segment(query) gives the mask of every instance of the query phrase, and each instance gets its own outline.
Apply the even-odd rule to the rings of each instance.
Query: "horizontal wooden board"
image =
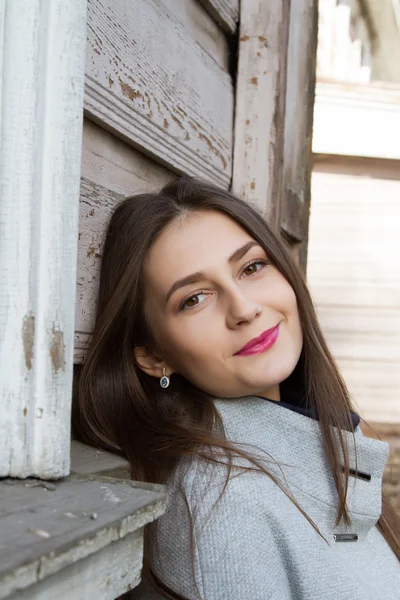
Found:
[[[400,363],[400,340],[398,336],[393,335],[389,336],[365,334],[352,330],[345,332],[338,332],[328,331],[325,333],[328,344],[332,352],[337,358],[356,359],[368,360],[372,362],[376,360]]]
[[[362,406],[359,412],[360,416],[368,422],[392,423],[395,424],[400,422],[400,415],[398,409],[399,398],[392,399],[387,398],[380,402],[380,396],[369,396],[364,394],[363,396]],[[359,396],[359,393],[355,387],[354,394]]]
[[[375,360],[372,367],[371,361],[351,358],[352,359],[338,358],[338,365],[352,396],[353,401],[361,416],[366,420],[393,423],[400,422],[400,373],[398,364]]]
[[[314,117],[313,149],[314,153],[373,157],[391,159],[400,159],[400,146],[398,142],[400,135],[400,84],[385,84],[378,82],[363,85],[350,83],[318,82],[316,89],[316,96]],[[390,135],[382,135],[382,132],[390,132]]]
[[[97,600],[115,600],[116,596],[124,593],[136,587],[140,582],[143,558],[143,529],[127,535],[126,537],[103,548],[98,552],[70,565],[54,575],[22,591],[7,597],[7,600],[61,600],[87,600],[93,598]]]
[[[239,0],[199,0],[222,28],[230,34],[235,34],[239,19]]]
[[[325,306],[319,303],[318,312],[320,320],[323,324],[326,332],[334,332],[344,334],[356,331],[360,336],[363,335],[369,336],[373,335],[385,337],[399,337],[400,325],[400,304],[394,308],[382,310],[379,304],[373,307],[347,306],[337,306],[333,305]]]
[[[342,283],[363,284],[369,283],[372,286],[377,284],[382,285],[387,288],[397,290],[399,286],[399,282],[394,281],[392,285],[387,276],[390,276],[393,271],[389,266],[381,265],[379,259],[373,260],[368,264],[364,259],[351,261],[351,252],[348,252],[346,257],[349,262],[344,265],[338,262],[336,264],[332,259],[328,260],[329,255],[321,253],[319,258],[319,262],[311,266],[308,272],[310,278],[318,277],[320,281],[338,281]],[[322,261],[326,258],[325,265]]]
[[[88,0],[88,33],[85,92],[85,113],[93,120],[174,171],[211,180],[225,188],[230,186],[233,118],[233,87],[229,74],[194,37],[193,32],[170,7],[181,0],[172,0],[170,4],[159,0],[138,0],[133,4],[120,0],[110,3],[103,0]],[[186,21],[191,16],[186,12]]]
[[[175,176],[159,165],[90,121],[84,120],[83,136],[79,230],[77,284],[75,330],[75,362],[81,362],[92,327],[97,299],[102,248],[107,222],[118,203],[126,196],[153,191],[158,191]]]
[[[400,376],[399,361],[380,360],[374,357],[373,361],[352,356],[353,357],[337,357],[338,365],[351,394],[353,401],[362,417],[367,420],[374,420],[382,422],[400,423]]]
[[[82,443],[76,440],[71,440],[71,473],[83,475],[89,475],[91,474],[102,475],[120,478],[121,473],[124,479],[130,479],[129,472],[129,464],[127,460],[120,456],[103,450],[100,450]]]
[[[145,193],[149,191],[157,191],[177,176],[167,169],[159,165],[86,118],[83,124],[82,159],[81,177],[93,182],[102,187],[107,188],[111,192],[123,196],[127,196],[137,193]]]
[[[148,483],[142,490],[137,483],[105,477],[87,478],[72,476],[51,485],[35,480],[5,480],[0,483],[0,598],[5,598],[14,591],[28,587],[53,575],[73,563],[83,559],[144,526],[162,514],[165,509],[166,494],[164,486],[156,485],[150,490]]]
[[[163,2],[168,8],[176,19],[181,22],[187,33],[223,70],[228,71],[229,67],[229,45],[227,36],[221,30],[219,26],[213,18],[211,18],[210,13],[199,0],[163,0]]]
[[[351,358],[347,359],[341,358],[340,363],[343,371],[349,382],[356,383],[366,392],[367,390],[373,394],[387,391],[397,387],[400,396],[400,371],[396,362],[381,361],[377,360],[373,369],[371,369],[371,361]]]
[[[312,282],[309,282],[309,288],[317,305],[323,307],[331,307],[350,306],[369,307],[385,309],[387,308],[391,309],[400,307],[400,284],[395,282],[388,282],[382,283],[378,286],[374,285],[371,286],[370,280],[366,279],[365,281],[357,280],[357,286],[351,286],[352,278],[345,282],[341,276],[336,278],[327,276],[327,270],[324,269],[320,278],[312,274]]]

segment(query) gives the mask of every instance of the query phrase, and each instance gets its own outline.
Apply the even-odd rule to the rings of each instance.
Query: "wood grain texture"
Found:
[[[21,482],[5,479],[0,485],[0,599],[7,598],[12,592],[20,591],[59,573],[65,568],[99,552],[104,548],[124,538],[160,516],[165,510],[166,495],[164,486],[156,485],[150,491],[148,483],[144,490],[135,483],[106,477],[85,477],[71,476],[49,488],[36,480]],[[101,584],[105,584],[105,578],[101,576]]]
[[[239,57],[236,98],[234,161],[232,187],[234,191],[256,205],[270,222],[278,223],[279,208],[281,203],[282,187],[283,135],[285,112],[287,42],[289,23],[289,2],[285,0],[274,2],[266,2],[262,0],[242,0],[240,12],[240,32]]]
[[[187,33],[197,45],[209,55],[224,71],[228,71],[229,65],[229,45],[227,36],[223,33],[215,20],[211,17],[209,12],[201,1],[197,0],[175,0],[168,2],[163,1],[176,19],[181,23]]]
[[[315,78],[318,19],[317,0],[298,0],[290,3],[290,18],[288,54],[283,165],[283,192],[280,222],[281,226],[292,242],[301,242],[299,261],[304,269],[306,265],[310,198],[310,190],[312,159],[312,143],[313,113],[315,89]]]
[[[7,600],[61,600],[114,600],[122,594],[135,588],[140,582],[143,557],[143,528],[111,544],[102,548],[97,552],[63,568],[60,572],[8,597]]]
[[[58,478],[69,474],[70,419],[76,266],[80,161],[81,155],[86,3],[79,0],[44,3],[22,0],[0,4],[0,53],[3,57],[2,64],[0,154],[0,251],[1,259],[0,332],[1,344],[0,377],[0,476]]]
[[[118,455],[91,447],[76,440],[72,440],[71,445],[71,473],[82,475],[94,474],[121,478],[130,479],[129,472],[129,464],[127,460]]]
[[[92,329],[97,300],[102,249],[107,223],[117,205],[125,196],[158,190],[175,177],[171,173],[88,120],[84,120],[83,133],[82,162],[80,200],[76,309],[75,314],[75,347],[74,362],[82,362],[89,335]]]
[[[400,422],[400,403],[399,399],[400,381],[400,233],[400,172],[397,162],[367,159],[330,158],[324,157],[322,161],[316,160],[313,171],[308,270],[308,281],[316,305],[318,316],[329,346],[337,360],[354,399],[366,421]]]
[[[233,90],[230,76],[195,39],[192,31],[169,6],[181,0],[173,0],[168,4],[160,0],[138,0],[133,4],[124,0],[109,3],[104,0],[88,0],[88,34],[85,93],[85,114],[142,151],[178,173],[183,173],[211,180],[225,188],[229,187],[231,176],[233,105]]]
[[[239,0],[199,0],[210,13],[218,24],[229,34],[234,34],[238,25],[239,15]]]

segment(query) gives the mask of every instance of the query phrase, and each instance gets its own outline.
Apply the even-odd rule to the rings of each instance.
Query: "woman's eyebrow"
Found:
[[[204,272],[196,272],[176,281],[171,287],[168,292],[166,296],[166,304],[174,292],[180,288],[197,282],[205,279],[206,277]],[[246,254],[251,248],[255,246],[259,246],[259,243],[253,240],[248,242],[244,245],[237,249],[228,259],[228,263],[236,262]]]

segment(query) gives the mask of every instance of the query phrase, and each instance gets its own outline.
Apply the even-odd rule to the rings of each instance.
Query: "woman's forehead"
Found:
[[[229,217],[215,211],[201,211],[187,216],[183,219],[177,219],[166,227],[154,243],[149,252],[145,267],[145,275],[148,282],[160,289],[172,284],[176,280],[197,271],[204,271],[219,265],[223,265],[238,247],[253,239],[239,224]]]
[[[155,260],[160,259],[182,252],[185,258],[190,258],[194,260],[198,257],[213,253],[227,253],[234,248],[235,243],[252,239],[250,235],[235,221],[227,215],[214,211],[199,211],[185,216],[184,218],[176,219],[164,229],[150,250],[148,260],[149,265]]]

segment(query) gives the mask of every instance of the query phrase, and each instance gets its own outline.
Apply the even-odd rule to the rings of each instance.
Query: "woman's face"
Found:
[[[159,236],[150,250],[145,266],[145,314],[156,341],[155,356],[163,359],[144,369],[153,376],[160,377],[165,366],[167,374],[180,373],[197,387],[216,397],[238,397],[250,395],[261,395],[279,401],[279,384],[291,374],[299,359],[302,347],[302,334],[295,294],[288,282],[273,265],[268,264],[268,256],[249,234],[230,218],[215,211],[199,211],[169,225]],[[266,331],[276,327],[261,344],[257,344],[249,353],[237,354],[243,347]]]

